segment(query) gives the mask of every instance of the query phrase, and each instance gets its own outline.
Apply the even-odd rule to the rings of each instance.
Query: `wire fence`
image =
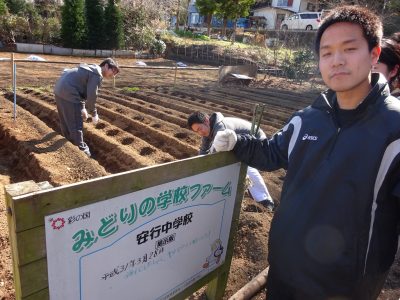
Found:
[[[214,85],[218,80],[218,68],[214,67],[197,66],[181,67],[171,61],[159,61],[158,65],[146,66],[137,66],[127,65],[133,60],[120,59],[120,73],[111,80],[104,79],[102,83],[102,88],[116,88],[153,87],[184,85],[198,85],[201,80],[202,86],[209,84]],[[36,88],[52,92],[55,84],[62,73],[64,69],[78,66],[80,62],[77,58],[73,58],[72,61],[65,60],[59,61],[35,61],[24,59],[15,59],[13,53],[10,59],[0,59],[0,89],[14,92],[14,104],[13,115],[16,120],[16,97],[18,88]],[[99,63],[98,59],[93,58],[89,59],[84,58],[86,63]]]
[[[133,60],[126,60],[119,60],[121,71],[113,80],[108,80],[104,79],[102,85],[104,87],[158,86],[167,85],[169,86],[183,84],[197,84],[199,77],[209,83],[215,83],[218,79],[218,67],[196,66],[181,67],[170,61],[159,62],[155,65],[143,66],[135,66]],[[65,68],[71,68],[79,65],[82,61],[78,61],[76,57],[73,61],[31,61],[24,59],[9,59],[0,61],[0,89],[14,89],[14,85],[17,87],[36,87],[52,89],[55,83]],[[84,63],[99,63],[99,59],[85,59]]]
[[[289,80],[296,81],[307,80],[311,77],[319,77],[317,69],[308,63],[312,58],[305,56],[300,56],[300,61],[287,61],[277,65],[277,59],[273,57],[271,63],[261,64],[250,59],[236,56],[234,52],[225,51],[222,55],[215,51],[212,47],[199,45],[201,46],[182,46],[175,49],[175,56],[169,55],[176,60],[158,59],[146,61],[145,66],[137,65],[138,59],[116,58],[120,65],[121,71],[114,80],[103,80],[102,88],[115,87],[146,87],[169,86],[190,86],[205,87],[219,83],[219,66],[256,65],[259,73],[265,74],[284,77]],[[26,54],[16,54],[14,59],[11,53],[9,58],[0,57],[0,89],[12,90],[18,87],[32,87],[52,90],[56,81],[65,68],[72,68],[84,62],[98,64],[103,60],[96,57],[79,57],[47,56],[45,61],[33,61],[22,57]],[[184,67],[176,62],[181,58],[188,64]]]

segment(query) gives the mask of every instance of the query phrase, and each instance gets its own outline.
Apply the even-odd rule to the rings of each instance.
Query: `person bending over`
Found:
[[[103,78],[111,78],[118,74],[119,70],[118,64],[111,58],[106,58],[100,65],[90,64],[81,64],[77,67],[70,69],[65,69],[61,76],[56,83],[54,89],[55,97],[60,123],[61,132],[63,136],[77,146],[89,157],[92,155],[88,146],[84,141],[83,136],[83,121],[88,118],[86,107],[92,116],[92,121],[96,124],[99,120],[98,114],[95,106],[99,88]]]
[[[215,136],[217,132],[228,128],[238,133],[246,133],[250,134],[251,128],[251,123],[243,119],[232,117],[224,117],[221,112],[216,112],[209,116],[202,112],[195,112],[188,116],[188,127],[202,138],[199,154],[207,154],[213,152],[212,145]],[[251,182],[249,189],[248,189],[251,196],[254,200],[265,207],[268,211],[272,212],[274,208],[274,203],[265,183],[261,175],[257,169],[248,166],[247,174]],[[259,129],[255,136],[260,139],[265,139],[266,137],[265,133],[260,129]]]

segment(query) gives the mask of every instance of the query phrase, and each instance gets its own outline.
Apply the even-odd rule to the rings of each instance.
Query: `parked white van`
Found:
[[[283,30],[291,29],[306,30],[315,30],[319,28],[320,23],[321,19],[320,16],[321,12],[301,12],[303,13],[299,13],[292,15],[286,19],[282,21],[281,28]]]

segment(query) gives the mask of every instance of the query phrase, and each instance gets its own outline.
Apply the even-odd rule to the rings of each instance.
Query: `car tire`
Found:
[[[282,30],[288,30],[288,26],[286,25],[282,25]]]
[[[312,25],[307,25],[305,29],[308,30],[312,30],[313,29]]]

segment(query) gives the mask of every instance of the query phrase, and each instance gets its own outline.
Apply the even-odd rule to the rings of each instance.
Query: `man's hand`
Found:
[[[81,113],[83,121],[86,121],[88,118],[88,113],[86,109],[84,107],[81,111]]]
[[[92,121],[95,126],[99,121],[99,117],[97,113],[95,113],[92,117]]]
[[[234,147],[237,141],[237,137],[236,132],[230,129],[225,129],[224,131],[220,131],[216,133],[212,147],[218,152],[227,151],[231,151]]]

